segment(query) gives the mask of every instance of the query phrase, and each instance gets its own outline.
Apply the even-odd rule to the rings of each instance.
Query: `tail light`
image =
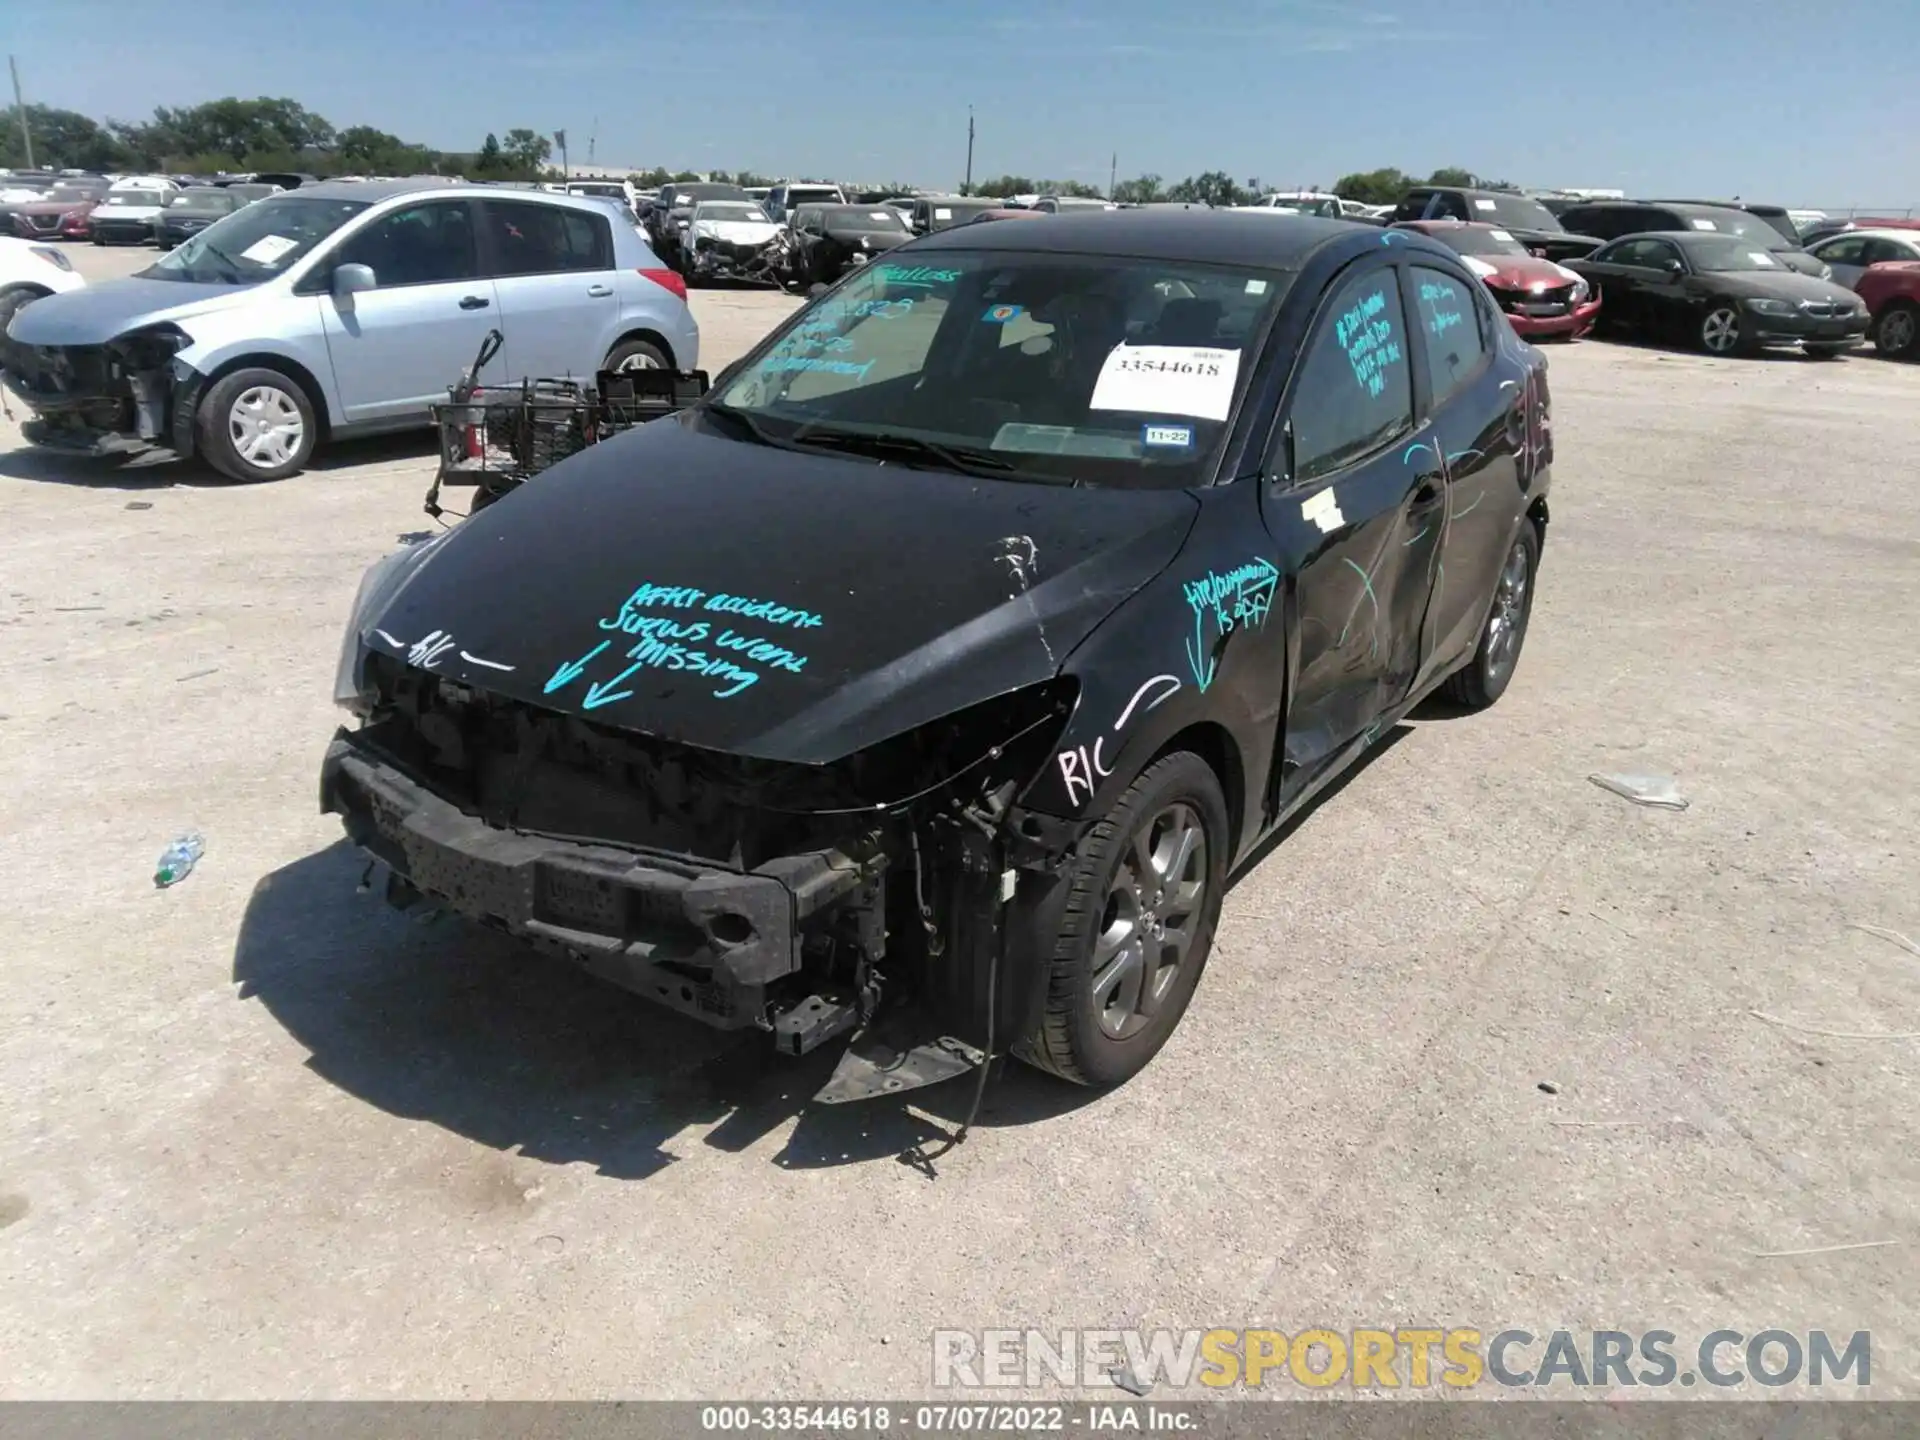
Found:
[[[637,271],[640,275],[665,289],[684,302],[688,296],[687,287],[683,278],[675,271],[669,268],[656,268],[642,267]]]

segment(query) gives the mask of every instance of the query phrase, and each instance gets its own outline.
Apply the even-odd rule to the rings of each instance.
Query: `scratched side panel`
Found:
[[[1203,723],[1224,741],[1229,797],[1237,781],[1246,797],[1261,795],[1277,726],[1286,670],[1286,638],[1279,612],[1285,583],[1277,549],[1260,522],[1256,481],[1248,480],[1202,492],[1200,513],[1186,547],[1170,567],[1123,604],[1069,659],[1064,669],[1080,679],[1080,699],[1050,763],[1022,802],[1044,813],[1091,820],[1103,815],[1153,756],[1181,731]],[[1243,843],[1259,829],[1260,806],[1252,797],[1244,806]]]

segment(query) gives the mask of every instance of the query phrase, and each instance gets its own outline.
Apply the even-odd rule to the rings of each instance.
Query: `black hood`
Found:
[[[1829,281],[1783,268],[1779,270],[1723,271],[1704,272],[1694,278],[1703,289],[1737,298],[1774,298],[1794,302],[1807,301],[1840,302],[1849,305],[1857,298],[1852,291]]]
[[[774,760],[824,764],[963,707],[1055,676],[1063,660],[1118,604],[1172,562],[1199,508],[1186,491],[1090,489],[997,480],[768,447],[701,432],[696,412],[682,420],[661,420],[591,448],[511,492],[431,547],[394,595],[361,623],[367,645],[488,691],[686,744]]]

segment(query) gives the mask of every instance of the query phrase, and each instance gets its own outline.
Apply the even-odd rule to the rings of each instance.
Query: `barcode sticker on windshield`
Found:
[[[269,235],[262,238],[241,252],[239,258],[261,265],[271,265],[290,251],[298,248],[300,241],[277,235]]]
[[[1221,421],[1228,417],[1241,355],[1236,349],[1183,346],[1131,346],[1124,343],[1112,349],[1102,366],[1088,409],[1178,415]]]

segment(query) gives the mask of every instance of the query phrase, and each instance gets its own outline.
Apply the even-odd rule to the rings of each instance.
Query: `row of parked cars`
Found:
[[[167,249],[244,205],[291,187],[271,179],[174,177],[157,175],[109,176],[64,174],[40,184],[37,177],[10,176],[0,196],[0,219],[16,237],[37,240],[91,240],[95,245],[154,244]]]

